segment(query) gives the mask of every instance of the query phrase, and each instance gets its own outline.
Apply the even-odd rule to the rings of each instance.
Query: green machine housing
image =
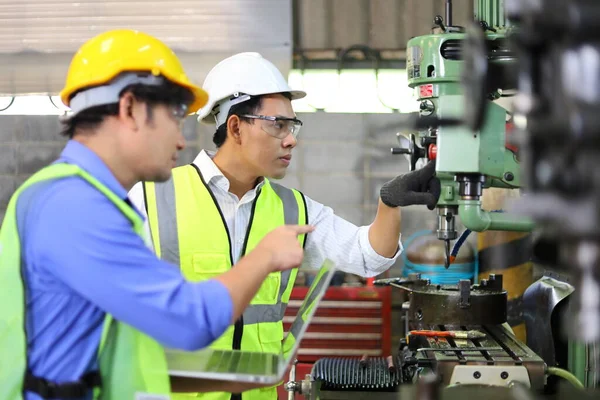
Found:
[[[447,266],[450,241],[456,239],[455,216],[458,215],[464,226],[471,231],[480,232],[488,230],[531,231],[534,226],[532,221],[524,217],[481,210],[481,197],[483,189],[493,187],[519,190],[522,184],[517,150],[507,143],[508,112],[498,101],[517,87],[516,78],[510,69],[516,65],[516,58],[506,43],[513,28],[504,16],[504,0],[475,0],[474,13],[479,23],[478,31],[484,42],[484,52],[472,48],[472,26],[467,29],[452,25],[451,21],[445,26],[441,17],[436,16],[431,34],[415,37],[407,43],[407,68],[408,82],[420,104],[420,117],[436,117],[431,119],[472,121],[473,110],[478,107],[485,110],[476,130],[470,123],[432,126],[409,134],[410,148],[400,152],[410,154],[411,171],[415,169],[418,159],[425,158],[436,161],[436,175],[441,180],[442,190],[438,203],[438,238],[446,241]],[[590,375],[588,360],[596,344],[585,344],[569,338],[567,345],[567,360],[563,360],[574,375],[588,387],[597,383]],[[484,90],[472,92],[473,82],[479,78],[482,60],[486,65]],[[451,17],[446,9],[446,19],[450,21]],[[486,59],[477,59],[473,54]]]
[[[407,45],[407,71],[409,87],[414,89],[420,105],[420,115],[424,117],[434,116],[443,119],[463,119],[470,110],[468,105],[485,102],[486,111],[480,129],[474,130],[464,125],[431,127],[411,134],[411,169],[415,168],[416,160],[424,157],[436,161],[436,174],[443,185],[438,204],[438,238],[446,241],[447,266],[450,252],[450,241],[456,239],[455,216],[459,216],[464,226],[470,230],[478,232],[489,230],[530,231],[533,226],[529,220],[504,213],[492,213],[481,210],[481,195],[484,188],[494,187],[516,189],[521,185],[517,152],[506,144],[508,114],[506,109],[496,103],[515,84],[509,80],[509,70],[515,59],[505,44],[506,35],[512,29],[505,24],[501,4],[480,1],[476,6],[476,16],[479,10],[484,10],[479,19],[486,18],[494,24],[482,21],[476,29],[484,31],[487,54],[488,75],[494,77],[487,85],[485,95],[479,99],[475,93],[471,99],[464,89],[464,80],[469,78],[469,69],[478,68],[477,60],[471,60],[467,65],[462,57],[463,50],[468,43],[466,28],[454,26],[445,26],[441,17],[435,17],[435,26],[431,34],[412,38]]]

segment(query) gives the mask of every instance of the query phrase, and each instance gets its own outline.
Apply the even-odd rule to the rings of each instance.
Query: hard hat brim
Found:
[[[195,113],[207,104],[209,96],[207,92],[199,86],[193,84],[189,82],[181,81],[175,81],[167,77],[171,82],[177,85],[185,88],[191,91],[194,97],[193,101],[190,105],[188,109],[190,115]],[[61,99],[63,103],[68,107],[70,104],[70,96],[73,91],[71,88],[65,88],[60,94]]]
[[[300,99],[306,97],[306,92],[297,90],[293,90],[289,92],[292,98],[292,100],[295,100]]]
[[[204,106],[207,104],[209,96],[207,92],[200,87],[192,84],[188,85],[181,85],[192,91],[194,95],[194,100],[190,106],[188,110],[189,114],[194,114]]]

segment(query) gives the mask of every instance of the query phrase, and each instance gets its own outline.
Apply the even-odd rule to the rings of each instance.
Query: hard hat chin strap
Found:
[[[126,73],[119,76],[106,85],[89,88],[79,92],[70,101],[70,108],[72,112],[71,117],[84,110],[93,107],[103,105],[118,103],[122,90],[128,86],[135,84],[140,84],[152,86],[159,86],[165,82],[164,77],[148,74]]]
[[[232,97],[227,98],[218,103],[213,109],[211,113],[215,118],[217,129],[227,121],[228,114],[231,107],[237,104],[250,100],[251,96],[246,94],[240,93],[234,93]]]

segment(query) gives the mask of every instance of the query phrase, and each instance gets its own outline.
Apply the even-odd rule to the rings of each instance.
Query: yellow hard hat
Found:
[[[156,76],[161,75],[174,83],[192,91],[195,98],[189,109],[189,113],[194,113],[208,102],[208,94],[200,87],[193,84],[186,75],[179,60],[172,50],[157,38],[138,31],[122,29],[109,31],[96,36],[82,45],[72,59],[67,76],[65,86],[60,93],[61,99],[66,106],[70,106],[70,100],[74,93],[83,89],[107,84],[120,74],[126,72],[148,72]]]

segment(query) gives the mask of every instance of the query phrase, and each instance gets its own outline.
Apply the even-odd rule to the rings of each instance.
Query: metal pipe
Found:
[[[446,22],[446,26],[452,26],[452,1],[450,0],[446,0],[445,8]]]
[[[506,213],[492,213],[481,209],[482,204],[482,200],[459,200],[459,216],[464,226],[472,231],[481,232],[488,230],[498,230],[509,231],[528,232],[534,229],[534,223],[529,219],[520,215],[514,215]]]
[[[289,374],[289,381],[286,386],[286,390],[288,391],[288,400],[294,400],[295,398],[296,386],[296,365],[299,361],[295,359],[292,364]]]

